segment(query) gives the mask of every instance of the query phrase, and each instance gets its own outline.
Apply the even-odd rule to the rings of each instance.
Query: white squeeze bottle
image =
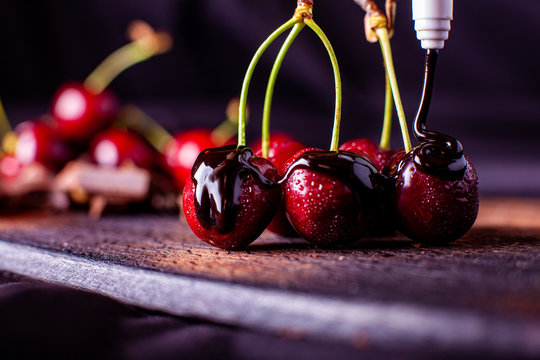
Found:
[[[417,37],[421,42],[421,48],[428,49],[438,50],[444,47],[445,40],[447,40],[451,26],[450,23],[453,17],[453,0],[412,0],[412,7],[413,19],[415,23],[414,27],[416,31]]]

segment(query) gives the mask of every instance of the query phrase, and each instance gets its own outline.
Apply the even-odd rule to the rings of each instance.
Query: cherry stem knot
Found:
[[[393,36],[397,5],[397,0],[385,0],[385,9],[386,15],[381,11],[373,0],[353,0],[366,12],[365,23],[366,37],[369,42],[377,42],[377,38],[374,29],[384,26],[389,30],[389,38]]]
[[[294,17],[295,17],[300,20],[307,19],[311,19],[313,16],[313,1],[311,0],[298,0],[296,10],[295,8]]]

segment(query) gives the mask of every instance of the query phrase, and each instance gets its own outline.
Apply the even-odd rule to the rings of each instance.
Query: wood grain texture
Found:
[[[429,325],[428,318],[434,317],[444,336],[438,338],[440,343],[448,347],[457,336],[464,347],[471,335],[484,350],[489,346],[499,350],[521,345],[522,356],[540,353],[540,320],[540,201],[519,199],[483,199],[476,226],[463,238],[448,246],[422,247],[398,235],[384,238],[368,238],[348,248],[333,250],[316,249],[299,239],[285,239],[266,233],[244,251],[228,251],[217,249],[203,243],[192,234],[185,223],[174,216],[144,215],[108,215],[96,221],[81,213],[50,214],[46,213],[30,213],[0,217],[0,237],[12,252],[14,246],[23,246],[11,256],[11,270],[20,264],[14,258],[33,249],[75,261],[90,261],[90,268],[100,269],[102,282],[106,282],[107,267],[118,269],[137,269],[138,273],[149,277],[161,273],[171,279],[222,286],[220,296],[241,298],[239,294],[225,289],[245,289],[262,292],[244,296],[254,296],[252,309],[266,309],[264,316],[237,323],[278,332],[279,326],[269,319],[285,321],[280,327],[286,327],[287,317],[294,318],[287,310],[287,302],[310,313],[310,301],[314,304],[311,310],[336,318],[340,308],[350,312],[361,311],[342,337],[351,341],[352,332],[365,329],[379,346],[385,346],[385,339],[394,343],[401,337],[410,342],[406,332],[416,333],[415,344],[427,334],[411,327]],[[221,316],[218,311],[250,311],[250,302],[225,303],[215,308],[215,321],[235,323],[234,316]],[[298,322],[305,332],[317,328],[318,337],[322,335],[320,325],[334,332],[337,321],[322,321],[321,316],[312,316],[315,322]],[[406,320],[396,314],[418,314],[410,319],[411,328],[397,331],[394,325]],[[68,272],[58,276],[53,269],[48,279],[58,282],[70,278],[69,285],[78,286]],[[493,343],[487,339],[489,323],[498,329],[495,339],[504,334],[506,340]],[[365,314],[373,311],[380,316],[396,308],[400,311],[393,316],[365,321]],[[88,286],[88,280],[79,279],[82,287],[98,291],[99,285]],[[154,287],[147,297],[163,295],[164,289]],[[182,315],[194,314],[186,310],[174,312],[167,307],[158,309]],[[391,335],[376,335],[377,323]],[[119,287],[111,286],[105,293],[114,296]],[[189,299],[194,307],[199,306],[192,292]],[[131,298],[131,302],[151,308],[148,303],[138,303]],[[195,315],[212,318],[209,312]],[[123,281],[113,276],[107,282]],[[307,315],[298,309],[294,316]],[[115,296],[129,302],[129,297]],[[213,294],[201,295],[207,300]],[[445,320],[449,328],[444,334]],[[432,315],[418,313],[433,311]]]

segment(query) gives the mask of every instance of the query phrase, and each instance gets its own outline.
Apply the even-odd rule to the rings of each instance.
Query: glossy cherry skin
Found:
[[[56,129],[60,138],[72,142],[85,142],[89,140],[99,131],[111,124],[119,106],[117,98],[110,91],[106,90],[100,93],[96,94],[92,92],[79,83],[67,83],[58,90],[53,99],[51,109],[51,113],[55,120],[56,124]]]
[[[183,208],[186,220],[194,234],[207,243],[214,246],[225,249],[237,249],[245,247],[256,239],[265,229],[272,219],[279,205],[281,194],[281,188],[277,186],[268,187],[261,184],[254,176],[247,174],[241,178],[240,191],[237,201],[238,210],[232,224],[228,224],[231,229],[224,233],[212,228],[204,227],[197,216],[195,204],[195,186],[191,176],[187,178],[183,194]],[[271,181],[278,181],[280,177],[275,167],[268,160],[253,155],[249,160],[252,165],[257,168],[259,173]],[[230,193],[222,196],[233,196]]]
[[[397,149],[385,150],[380,148],[375,142],[370,139],[366,138],[358,138],[346,142],[339,147],[339,150],[344,150],[349,151],[354,149],[363,151],[373,162],[374,164],[380,172],[387,172],[391,166],[392,161],[394,157],[398,154],[404,155],[403,149]]]
[[[353,173],[344,174],[335,172],[331,173],[317,171],[307,168],[294,168],[294,164],[302,154],[322,151],[318,149],[306,148],[296,153],[286,164],[289,169],[288,174],[284,181],[285,191],[285,204],[287,216],[295,229],[301,236],[313,244],[322,247],[330,247],[348,244],[357,240],[370,230],[371,226],[380,215],[379,199],[381,189],[378,184],[370,184],[373,186],[371,194],[365,197],[359,196],[360,191],[349,186],[342,179],[346,177],[352,178]],[[365,178],[369,177],[369,181],[379,181],[373,178],[380,176],[376,169],[370,161],[362,158],[370,175],[366,171],[362,171]]]
[[[306,146],[293,138],[292,136],[284,133],[273,133],[270,137],[268,160],[271,161],[278,170],[282,177],[285,173],[286,169],[284,169],[285,163],[298,151],[306,148]],[[290,237],[298,236],[298,235],[287,218],[285,208],[285,201],[283,195],[278,209],[274,218],[267,229],[272,232],[283,236]],[[258,156],[262,156],[261,141],[258,141],[253,148],[254,154]]]
[[[179,191],[183,190],[186,180],[190,177],[192,167],[199,154],[204,150],[210,148],[214,148],[218,145],[213,141],[211,136],[212,130],[206,129],[192,129],[175,134],[165,146],[163,153],[167,170],[173,177]]]
[[[153,167],[156,160],[156,154],[146,141],[136,134],[126,129],[116,128],[110,128],[95,136],[91,143],[89,153],[92,161],[99,165],[107,167],[117,167],[127,161],[131,161],[139,167],[149,169]]]
[[[398,229],[409,238],[424,243],[438,244],[451,242],[463,236],[474,224],[479,208],[478,181],[477,173],[471,162],[467,159],[467,166],[463,175],[458,178],[446,178],[425,171],[416,164],[411,155],[407,155],[399,165],[394,196],[394,204]]]
[[[29,120],[17,125],[14,130],[17,137],[17,143],[14,151],[14,155],[23,166],[33,162],[37,162],[52,170],[56,170],[62,166],[68,161],[74,157],[74,152],[68,145],[57,137],[56,133],[49,125],[37,120]]]

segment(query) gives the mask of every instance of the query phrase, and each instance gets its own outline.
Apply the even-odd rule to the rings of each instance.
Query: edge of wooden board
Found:
[[[343,299],[265,288],[260,288],[139,269],[50,251],[0,240],[0,269],[41,280],[99,293],[132,305],[180,316],[202,319],[282,335],[391,349],[418,348],[426,344],[442,351],[491,352],[498,354],[540,355],[540,326],[538,322],[488,316],[470,311],[455,309],[451,310],[400,303],[379,303],[354,299]]]

